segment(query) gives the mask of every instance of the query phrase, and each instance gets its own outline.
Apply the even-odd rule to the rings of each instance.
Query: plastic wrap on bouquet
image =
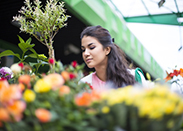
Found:
[[[179,75],[178,76],[174,76],[172,80],[171,81],[171,90],[178,93],[179,94],[183,95],[183,77]]]

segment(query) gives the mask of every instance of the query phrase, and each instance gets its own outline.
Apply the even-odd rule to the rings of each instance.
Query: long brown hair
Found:
[[[135,83],[135,79],[133,75],[128,71],[128,67],[127,60],[126,60],[124,52],[115,44],[114,43],[108,30],[98,25],[99,26],[90,26],[84,29],[81,34],[80,38],[82,39],[85,36],[89,36],[94,37],[102,44],[104,48],[109,47],[112,49],[108,55],[108,63],[106,72],[107,74],[107,82],[111,82],[117,87],[122,87],[128,85],[132,85]]]

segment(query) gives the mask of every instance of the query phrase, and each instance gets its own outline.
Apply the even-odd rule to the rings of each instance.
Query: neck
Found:
[[[104,81],[106,81],[107,77],[106,70],[106,66],[103,66],[99,68],[95,68],[97,77],[101,80]]]

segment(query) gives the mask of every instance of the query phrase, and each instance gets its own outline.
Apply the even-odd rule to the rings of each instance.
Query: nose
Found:
[[[88,49],[85,49],[84,54],[85,57],[89,55],[90,54]]]

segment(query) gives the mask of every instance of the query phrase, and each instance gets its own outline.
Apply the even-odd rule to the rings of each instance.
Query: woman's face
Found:
[[[84,36],[81,41],[81,45],[82,55],[83,59],[89,68],[95,68],[103,65],[107,65],[108,56],[107,55],[109,54],[110,50],[111,49],[107,48],[104,49],[102,44],[94,37],[88,36]]]

